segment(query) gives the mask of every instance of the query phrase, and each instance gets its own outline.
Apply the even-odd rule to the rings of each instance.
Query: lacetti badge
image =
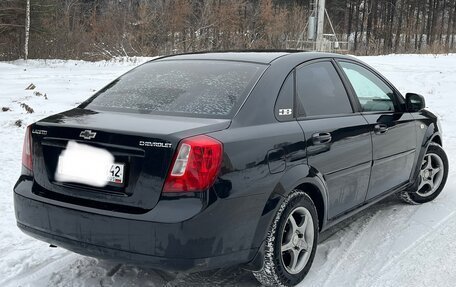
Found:
[[[47,135],[47,131],[45,130],[41,130],[33,129],[32,132],[34,134],[43,135]]]
[[[90,130],[84,130],[83,132],[82,130],[79,136],[87,140],[89,140],[95,138],[95,137],[97,133]]]
[[[157,142],[143,141],[139,141],[139,146],[154,147],[167,148],[171,148],[172,146],[172,144],[170,143]]]

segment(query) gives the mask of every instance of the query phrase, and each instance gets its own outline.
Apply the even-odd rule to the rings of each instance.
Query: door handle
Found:
[[[331,142],[332,138],[331,134],[326,132],[324,133],[316,133],[312,135],[312,138],[313,144],[325,144]]]
[[[374,126],[374,132],[377,134],[383,134],[387,132],[388,130],[388,126],[385,124],[378,124]]]

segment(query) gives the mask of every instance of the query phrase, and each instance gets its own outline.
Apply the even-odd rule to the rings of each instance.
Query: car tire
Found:
[[[312,200],[305,192],[298,190],[294,190],[283,202],[278,210],[267,235],[262,270],[252,272],[257,280],[264,286],[278,286],[283,287],[294,286],[302,281],[309,271],[315,256],[319,232],[318,223],[318,216],[316,208]]]
[[[398,197],[403,201],[410,204],[416,205],[428,202],[433,200],[440,194],[444,187],[448,176],[448,168],[449,166],[448,159],[445,152],[442,147],[436,144],[431,144],[428,148],[426,153],[420,166],[420,172],[417,179],[419,182],[417,190],[413,191],[402,191],[398,193]]]

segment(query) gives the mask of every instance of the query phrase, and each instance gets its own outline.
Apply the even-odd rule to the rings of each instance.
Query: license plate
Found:
[[[124,164],[115,163],[110,167],[108,173],[107,171],[107,176],[106,180],[111,183],[118,184],[123,184],[124,182]],[[60,167],[58,171],[57,171],[60,176],[65,175],[66,175],[75,179],[75,180],[67,180],[70,181],[77,181],[76,179],[81,179],[81,177],[80,173],[76,171],[72,173],[65,170],[64,165],[60,164],[59,167]],[[59,162],[63,162],[64,161],[60,158],[59,157]],[[80,182],[83,183],[85,182]]]
[[[108,181],[109,182],[117,184],[123,184],[124,180],[124,164],[116,163],[114,163],[109,170]]]
[[[124,164],[114,162],[114,156],[107,150],[86,145],[70,141],[67,145],[66,149],[60,154],[55,175],[55,179],[60,182],[69,182],[80,183],[100,187],[105,187],[107,184],[124,185]]]

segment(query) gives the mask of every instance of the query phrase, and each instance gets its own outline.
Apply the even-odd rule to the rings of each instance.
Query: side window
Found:
[[[339,76],[331,62],[319,62],[313,64],[307,65],[297,70],[296,75],[298,110],[298,115],[302,116],[303,115],[309,116],[322,115],[345,114],[353,112],[347,93]]]
[[[281,121],[293,120],[294,117],[293,112],[293,108],[294,86],[294,73],[290,73],[286,79],[280,91],[276,102],[275,109],[275,115],[278,120]]]
[[[367,112],[372,111],[395,111],[394,100],[395,95],[392,89],[373,73],[361,66],[347,62],[340,62],[340,64],[348,78],[354,90],[363,110]]]

